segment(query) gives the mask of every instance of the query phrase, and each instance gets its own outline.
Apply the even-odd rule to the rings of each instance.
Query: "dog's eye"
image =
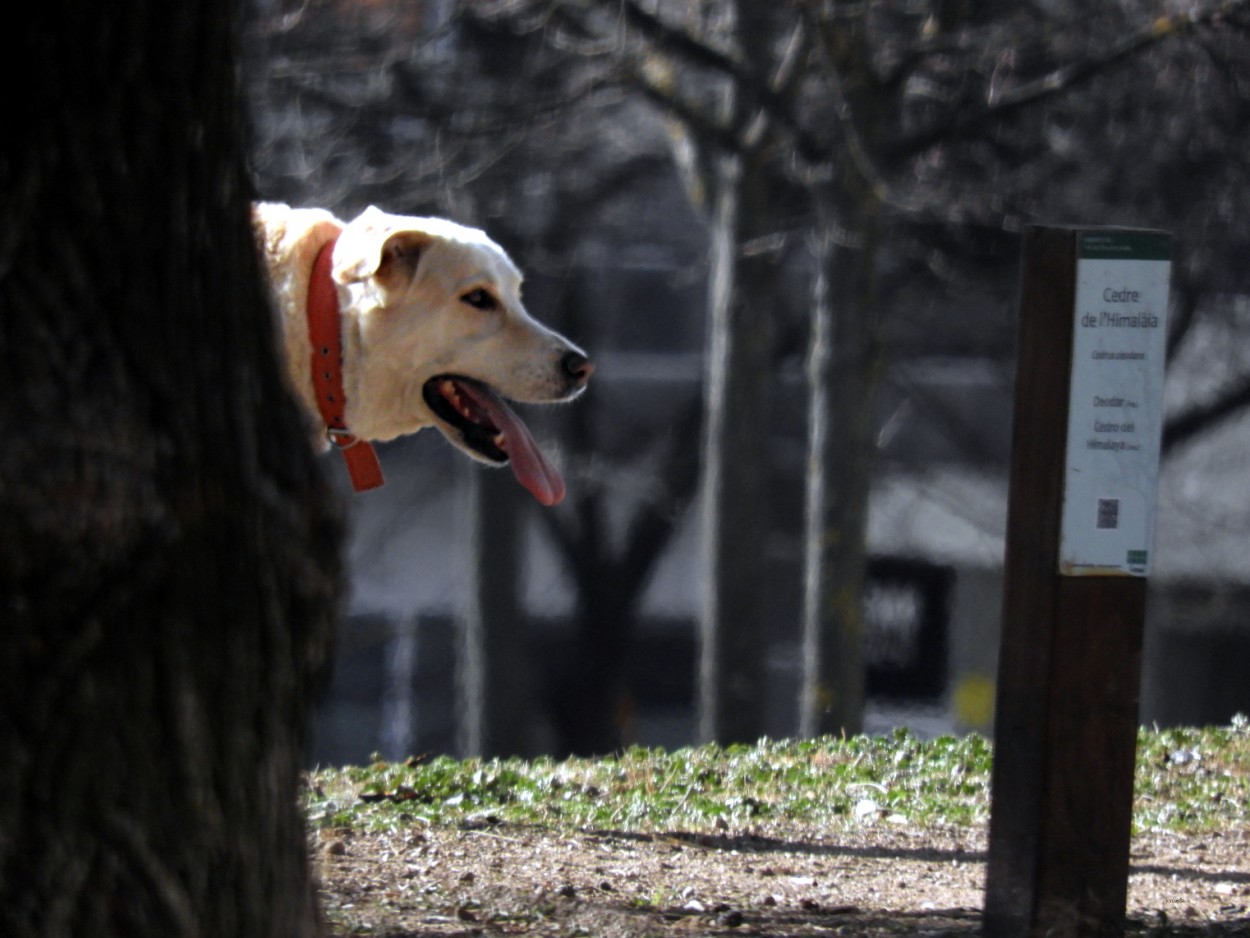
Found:
[[[461,301],[479,310],[491,311],[498,308],[498,303],[492,294],[484,289],[479,288],[472,291],[461,297]]]

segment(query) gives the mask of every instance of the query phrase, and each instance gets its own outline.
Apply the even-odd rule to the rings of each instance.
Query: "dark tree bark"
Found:
[[[30,8],[16,22],[24,73],[0,112],[0,218],[0,367],[6,392],[0,396],[0,829],[0,934],[7,936],[302,936],[318,932],[297,795],[305,720],[314,683],[325,665],[338,586],[339,521],[277,367],[272,328],[249,227],[231,6],[127,0],[119,4]]]

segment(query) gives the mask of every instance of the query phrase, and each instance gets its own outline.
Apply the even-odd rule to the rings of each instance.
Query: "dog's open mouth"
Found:
[[[566,487],[559,473],[544,457],[526,426],[501,397],[481,382],[455,375],[441,375],[427,381],[423,388],[423,397],[433,412],[444,424],[444,432],[462,447],[486,461],[498,465],[510,464],[516,479],[543,505],[555,505],[563,499]]]

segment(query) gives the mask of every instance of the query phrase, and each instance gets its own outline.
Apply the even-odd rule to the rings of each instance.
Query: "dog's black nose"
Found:
[[[578,387],[583,386],[587,383],[594,369],[593,365],[586,356],[578,352],[569,351],[563,358],[561,362],[562,368],[571,380],[573,385]]]

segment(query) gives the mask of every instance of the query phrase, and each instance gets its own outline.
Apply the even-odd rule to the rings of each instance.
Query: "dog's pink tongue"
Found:
[[[560,474],[544,457],[526,426],[505,401],[481,385],[463,385],[476,402],[488,415],[505,440],[510,465],[517,480],[544,506],[553,506],[563,500],[565,493],[565,484]]]

